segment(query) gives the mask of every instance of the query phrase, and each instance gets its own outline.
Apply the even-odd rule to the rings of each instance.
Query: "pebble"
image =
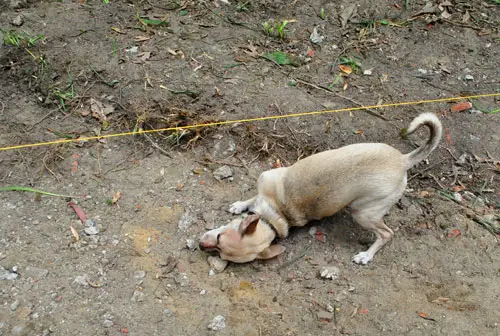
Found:
[[[213,276],[217,274],[216,273],[213,269],[210,269],[209,274],[209,276]]]
[[[207,261],[213,271],[217,273],[220,273],[224,271],[228,264],[228,261],[224,260],[223,261],[220,257],[214,256],[209,256],[207,259]]]
[[[372,74],[372,70],[370,69],[366,70],[362,73],[367,76],[371,76]]]
[[[179,229],[184,231],[188,229],[194,222],[194,218],[190,215],[189,211],[186,211],[181,217],[178,223],[178,227]]]
[[[106,319],[103,321],[103,325],[105,328],[109,328],[113,326],[114,324],[114,322],[112,320]]]
[[[86,219],[85,224],[83,224],[87,227],[92,227],[96,226],[96,224],[95,220],[91,219]]]
[[[17,15],[12,21],[12,23],[14,26],[18,26],[18,27],[23,25],[24,21],[21,15]]]
[[[425,69],[420,68],[416,70],[418,71],[418,72],[422,74],[426,74],[429,72]]]
[[[207,327],[208,327],[209,330],[217,331],[222,330],[226,327],[225,322],[225,317],[221,315],[218,315],[209,323]]]
[[[19,301],[17,300],[15,301],[10,305],[10,309],[13,311],[16,311],[19,305]]]
[[[19,275],[17,273],[8,271],[8,270],[0,266],[0,280],[15,280],[17,279]]]
[[[89,226],[84,229],[84,232],[88,235],[97,235],[99,233],[99,229],[97,227],[93,226]]]
[[[204,295],[208,292],[204,289],[200,291],[200,295]]]
[[[31,266],[27,266],[23,273],[23,276],[27,278],[37,279],[41,279],[47,276],[49,272],[47,269],[44,269],[36,267]]]
[[[229,178],[233,176],[233,172],[231,168],[228,166],[223,166],[217,169],[213,172],[214,178],[220,181],[224,179]]]
[[[85,274],[86,275],[77,276],[74,280],[72,284],[80,285],[84,287],[90,286],[89,285],[87,280],[88,278],[89,277]]]
[[[330,266],[332,267],[324,267],[320,270],[320,274],[321,278],[335,280],[339,278],[340,272],[339,268],[335,266]]]
[[[126,49],[125,50],[126,54],[129,56],[136,55],[138,52],[138,48],[137,46],[133,46],[133,47]]]
[[[326,307],[325,308],[328,312],[333,313],[334,311],[334,307],[330,304],[326,304]]]
[[[139,271],[135,271],[134,274],[134,278],[138,279],[142,279],[146,276],[146,272],[141,270]]]
[[[139,290],[135,290],[132,296],[131,301],[136,302],[140,302],[144,301],[145,294],[141,291]]]
[[[465,80],[469,81],[473,81],[474,79],[474,77],[472,75],[468,74],[464,76]]]
[[[197,244],[195,240],[193,239],[187,239],[186,241],[186,245],[189,250],[192,251],[196,250],[197,246]]]

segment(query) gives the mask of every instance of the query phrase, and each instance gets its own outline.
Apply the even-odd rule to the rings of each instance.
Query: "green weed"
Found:
[[[265,34],[269,36],[273,36],[278,37],[283,40],[285,38],[286,32],[286,28],[290,21],[286,20],[282,21],[277,21],[273,24],[272,22],[267,21],[262,24],[263,29]]]
[[[321,8],[318,15],[322,20],[325,20],[326,16],[325,17],[325,12],[324,8]]]

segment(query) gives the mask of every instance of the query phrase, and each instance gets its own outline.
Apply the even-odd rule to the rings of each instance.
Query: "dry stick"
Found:
[[[297,82],[307,85],[314,88],[328,92],[337,96],[343,99],[347,100],[356,105],[363,107],[363,104],[360,103],[350,98],[337,93],[327,88],[320,86],[304,81],[300,79],[296,79]],[[389,119],[377,113],[373,110],[368,108],[365,108],[361,111],[364,111],[372,115],[382,119],[386,121],[390,121]]]
[[[429,173],[428,175],[433,178],[436,183],[438,184],[441,189],[446,190],[446,187],[442,185],[439,181],[434,175]]]
[[[429,166],[424,169],[421,170],[409,178],[408,181],[412,181],[411,180],[419,175],[423,176],[423,173],[431,169],[437,165],[438,165],[447,160],[448,159],[443,159]]]
[[[172,158],[172,157],[168,152],[163,149],[157,144],[145,133],[143,134],[146,139],[149,140],[149,141],[153,147],[157,149],[167,156],[167,157]]]

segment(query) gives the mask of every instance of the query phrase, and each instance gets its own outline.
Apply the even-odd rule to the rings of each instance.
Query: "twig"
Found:
[[[435,182],[439,185],[441,189],[445,190],[446,188],[446,187],[442,185],[439,181],[434,175],[429,173],[428,175],[433,178]]]
[[[409,178],[408,181],[412,181],[411,180],[419,175],[423,176],[423,173],[431,169],[437,165],[441,164],[443,162],[447,160],[445,159],[443,159],[429,166],[424,169],[423,169]]]
[[[305,248],[295,257],[279,266],[278,269],[286,268],[304,257],[310,250],[312,246],[312,244],[311,244]]]
[[[337,96],[343,99],[347,100],[356,105],[363,107],[363,104],[360,103],[350,98],[337,93],[327,88],[320,86],[304,81],[300,79],[296,79],[297,82],[307,85],[314,88],[328,92]],[[364,111],[372,115],[382,119],[386,121],[390,121],[389,119],[379,114],[373,110],[368,108],[365,108],[361,111]]]
[[[163,149],[156,143],[145,133],[143,133],[144,137],[150,142],[152,146],[160,151],[165,155],[170,158],[172,158],[172,157],[168,152]]]
[[[448,151],[451,156],[452,156],[455,161],[459,161],[458,160],[448,147],[442,146],[438,146],[442,148],[443,148]]]

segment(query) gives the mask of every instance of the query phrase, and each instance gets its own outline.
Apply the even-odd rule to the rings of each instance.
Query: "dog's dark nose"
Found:
[[[205,248],[204,247],[202,243],[200,241],[199,246],[200,250],[203,251],[204,251]]]

